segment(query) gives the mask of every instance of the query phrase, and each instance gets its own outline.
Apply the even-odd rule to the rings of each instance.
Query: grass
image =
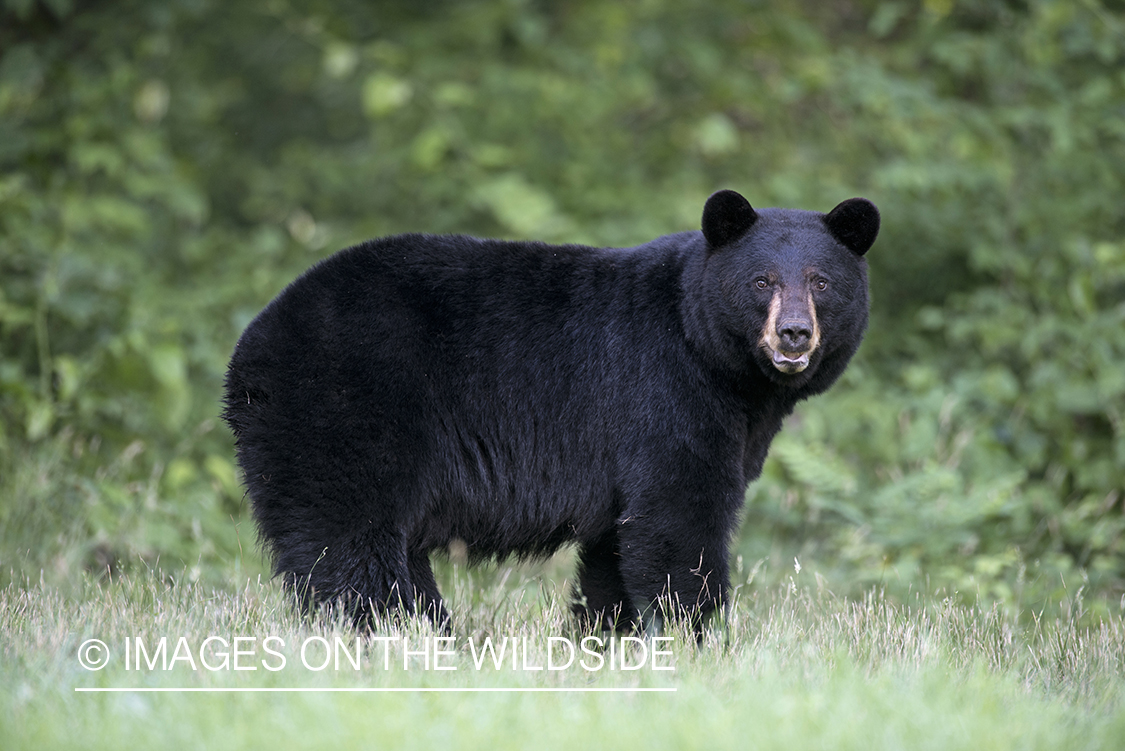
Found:
[[[366,645],[359,671],[343,657],[340,669],[313,670],[302,665],[299,646],[310,639],[309,661],[314,667],[325,655],[318,637],[354,648],[356,635],[336,620],[301,618],[273,583],[254,580],[234,591],[181,582],[154,572],[102,583],[87,579],[76,592],[28,582],[0,589],[0,748],[339,748],[343,744],[380,748],[557,748],[635,746],[648,748],[877,749],[1125,749],[1125,620],[1120,613],[1086,625],[1077,612],[1054,620],[1024,619],[922,595],[904,605],[874,592],[859,600],[840,598],[798,575],[784,587],[742,587],[727,630],[711,628],[700,646],[682,631],[670,630],[673,671],[651,670],[651,658],[638,670],[523,670],[524,664],[475,667],[470,642],[519,636],[528,644],[527,666],[546,666],[548,636],[581,641],[567,617],[564,567],[549,563],[541,568],[444,569],[444,584],[456,622],[452,653],[439,658],[457,670],[425,670],[420,656],[401,669],[401,651],[391,650],[389,671],[377,643]],[[79,693],[76,687],[178,688],[457,688],[676,689],[671,692],[457,693]],[[200,646],[207,637],[256,637],[238,663],[258,670],[209,670],[201,664]],[[184,649],[170,670],[124,670],[124,639],[142,639],[151,658],[160,637],[167,637],[167,658],[183,636]],[[412,650],[437,636],[424,622],[386,622],[379,634],[408,639]],[[91,637],[103,640],[114,656],[104,670],[87,671],[78,663],[78,646]],[[262,643],[268,635],[285,640],[286,667],[267,671]],[[632,644],[624,651],[633,664],[641,662],[642,651]],[[214,667],[221,659],[213,649],[207,656]]]

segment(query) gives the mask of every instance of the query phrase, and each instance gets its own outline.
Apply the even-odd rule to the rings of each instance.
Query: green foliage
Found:
[[[696,226],[705,195],[718,187],[738,187],[756,204],[827,209],[851,195],[867,195],[883,210],[884,230],[872,253],[873,321],[859,359],[836,390],[799,410],[750,495],[741,553],[782,563],[795,554],[855,582],[933,583],[1014,603],[1058,599],[1061,573],[1106,596],[1125,590],[1125,277],[1125,9],[1112,0],[963,0],[798,4],[698,0],[449,2],[282,0],[85,3],[0,0],[0,561],[5,568],[69,570],[172,558],[220,580],[237,568],[251,534],[228,438],[215,421],[224,364],[243,325],[298,272],[335,249],[370,236],[401,231],[456,232],[621,245]]]
[[[863,581],[926,576],[929,582],[1005,599],[1041,602],[1061,594],[1061,575],[1080,568],[1096,591],[1120,591],[1125,583],[1125,271],[1121,198],[1125,184],[1125,76],[1125,22],[1122,15],[1090,3],[1033,3],[1023,10],[999,4],[951,4],[939,19],[933,9],[890,22],[886,5],[872,19],[873,31],[909,40],[872,59],[855,57],[843,80],[862,74],[866,82],[847,93],[857,125],[871,134],[886,157],[869,174],[889,222],[872,258],[877,312],[862,363],[831,399],[803,410],[804,426],[780,444],[764,480],[751,493],[750,529],[768,533],[779,524],[815,558],[850,561]],[[824,455],[855,468],[853,487],[833,487],[808,469]]]

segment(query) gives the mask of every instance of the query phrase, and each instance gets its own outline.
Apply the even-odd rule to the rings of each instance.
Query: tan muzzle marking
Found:
[[[781,309],[782,297],[781,289],[775,289],[770,303],[769,314],[758,345],[768,353],[775,368],[784,373],[793,374],[801,372],[808,367],[810,355],[819,347],[820,333],[816,309],[811,290],[807,292],[805,300],[812,331],[807,348],[800,352],[789,352],[783,349],[777,330]]]

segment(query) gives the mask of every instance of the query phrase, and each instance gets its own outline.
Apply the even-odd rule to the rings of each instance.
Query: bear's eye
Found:
[[[815,289],[819,291],[824,291],[827,287],[828,284],[826,280],[822,279],[817,279],[815,282]]]
[[[768,288],[769,284],[768,280],[760,276],[755,282],[756,287],[761,290]]]

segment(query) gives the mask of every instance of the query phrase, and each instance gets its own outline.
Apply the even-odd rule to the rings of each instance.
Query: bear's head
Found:
[[[785,387],[808,387],[811,392],[824,390],[839,376],[861,341],[868,319],[867,273],[864,255],[875,241],[881,221],[875,205],[863,198],[852,198],[841,203],[828,213],[786,209],[755,209],[736,191],[724,190],[711,195],[703,210],[702,229],[707,248],[703,279],[713,341],[717,341],[724,361],[743,368],[756,366],[772,382]]]

